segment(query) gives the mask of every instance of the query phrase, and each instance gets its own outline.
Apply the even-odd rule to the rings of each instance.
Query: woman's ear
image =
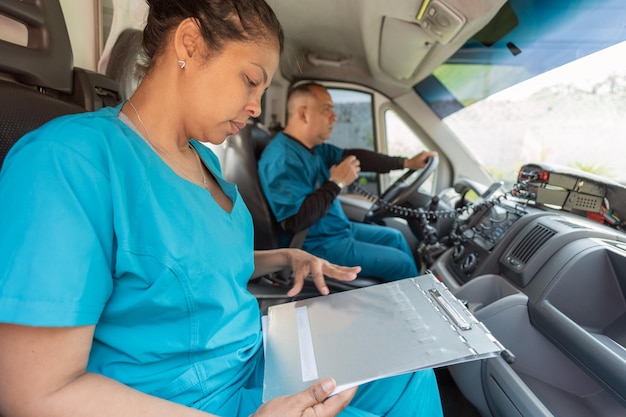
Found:
[[[181,21],[176,30],[173,37],[175,51],[179,61],[186,61],[200,58],[205,47],[198,23],[196,19],[190,17]]]

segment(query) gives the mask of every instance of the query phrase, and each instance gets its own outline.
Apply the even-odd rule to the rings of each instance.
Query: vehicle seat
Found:
[[[119,100],[117,84],[106,76],[89,71],[73,67],[73,56],[69,37],[59,0],[47,0],[43,2],[23,2],[8,0],[0,0],[0,14],[15,22],[16,26],[23,25],[26,30],[26,39],[8,40],[9,34],[3,35],[0,41],[0,129],[0,167],[9,150],[20,137],[51,119],[63,115],[95,110],[104,106],[117,104]]]
[[[281,226],[274,216],[263,192],[258,175],[257,162],[266,146],[274,135],[257,122],[250,122],[247,126],[240,130],[237,135],[229,136],[223,144],[215,149],[222,165],[223,175],[227,181],[237,184],[239,191],[242,196],[252,215],[255,229],[255,249],[274,249],[279,247],[279,237],[282,232]],[[384,281],[380,279],[369,277],[360,277],[353,281],[346,282],[328,279],[327,282],[331,291],[342,291],[377,284]],[[290,246],[299,248],[304,240],[306,230],[292,237]],[[316,289],[312,288],[311,296],[319,295]],[[279,278],[286,280],[284,274]]]
[[[279,247],[280,226],[276,220],[263,193],[257,172],[257,161],[264,148],[270,139],[270,134],[257,125],[250,123],[236,135],[230,136],[226,139],[220,156],[224,177],[227,181],[237,184],[239,191],[252,214],[255,231],[255,237],[254,246],[256,250],[274,249]]]
[[[119,84],[120,88],[120,92],[123,100],[128,99],[136,89],[143,75],[143,69],[140,64],[143,32],[137,29],[124,29],[119,36],[112,48],[108,63],[107,63],[105,73]]]

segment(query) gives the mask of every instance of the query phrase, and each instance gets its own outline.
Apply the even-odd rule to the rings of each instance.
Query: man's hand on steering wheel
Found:
[[[409,199],[435,170],[439,162],[438,154],[435,152],[427,152],[425,151],[408,160],[412,163],[417,163],[423,157],[426,161],[425,167],[414,177],[416,178],[409,183],[409,179],[418,169],[409,169],[399,178],[380,196],[379,201],[374,204],[365,218],[367,222],[376,222],[383,218],[392,216],[399,217],[397,211],[390,210],[390,206],[394,206],[401,205]],[[386,204],[381,204],[382,200]]]
[[[427,163],[429,158],[432,157],[438,156],[438,153],[434,151],[423,151],[413,157],[405,160],[403,168],[408,169],[420,169],[425,167]]]

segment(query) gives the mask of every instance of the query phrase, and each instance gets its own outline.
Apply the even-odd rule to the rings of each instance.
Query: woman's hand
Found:
[[[343,281],[349,281],[355,279],[361,268],[360,266],[349,267],[336,265],[298,249],[287,249],[290,264],[294,274],[294,284],[287,294],[288,296],[292,297],[298,294],[302,289],[304,284],[304,280],[310,275],[313,279],[315,285],[322,295],[326,295],[330,293],[325,281],[325,275]]]
[[[356,392],[356,387],[343,391],[329,398],[328,397],[334,390],[336,385],[335,381],[329,378],[320,381],[310,387],[306,390],[289,396],[278,397],[269,401],[261,406],[252,417],[278,416],[293,417],[328,417],[335,416],[347,407]]]

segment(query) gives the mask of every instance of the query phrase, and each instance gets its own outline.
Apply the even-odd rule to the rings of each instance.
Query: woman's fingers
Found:
[[[332,264],[320,258],[309,255],[310,257],[307,261],[294,267],[294,285],[287,294],[289,296],[296,296],[302,289],[305,279],[310,276],[313,280],[316,287],[321,294],[325,295],[329,294],[329,290],[325,278],[328,277],[343,281],[349,281],[355,279],[362,268],[358,266],[349,267]]]
[[[343,410],[347,407],[357,391],[356,387],[343,391],[331,397],[328,397],[335,387],[335,381],[331,379],[327,379],[321,381],[308,389],[313,390],[312,393],[314,400],[318,402],[313,404],[302,413],[302,417],[330,417],[338,415]],[[325,383],[329,384],[318,391],[318,385]],[[331,385],[333,387],[327,392]]]
[[[333,417],[337,415],[348,406],[356,392],[357,388],[348,389],[333,396],[329,397],[336,387],[336,382],[331,378],[325,378],[312,385],[305,390],[295,394],[276,398],[262,405],[253,416],[256,417],[274,417],[278,416],[293,417]]]

